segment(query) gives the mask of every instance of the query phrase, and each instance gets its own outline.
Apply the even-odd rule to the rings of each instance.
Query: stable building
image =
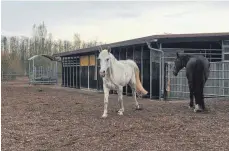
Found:
[[[229,32],[227,33],[221,33],[177,34],[155,35],[107,44],[101,45],[102,48],[111,48],[111,52],[118,60],[133,59],[137,64],[140,70],[140,77],[143,87],[149,92],[146,97],[153,99],[164,98],[162,99],[177,98],[185,98],[189,97],[189,92],[185,75],[185,69],[182,70],[176,78],[172,74],[173,60],[175,56],[176,52],[191,54],[200,54],[206,56],[211,63],[211,73],[205,89],[205,95],[210,97],[215,96],[229,96]],[[103,90],[101,77],[99,75],[99,63],[97,59],[99,52],[99,46],[92,47],[55,54],[52,56],[57,57],[61,57],[62,63],[62,86],[67,87],[99,91]],[[131,95],[131,90],[129,86],[125,86],[123,90],[124,95]],[[146,42],[150,43],[152,48],[150,50]]]

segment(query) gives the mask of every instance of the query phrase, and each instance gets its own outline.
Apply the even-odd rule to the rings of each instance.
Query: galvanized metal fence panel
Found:
[[[210,71],[209,77],[205,85],[204,90],[204,96],[207,97],[229,97],[229,62],[211,62]],[[186,73],[185,69],[182,69],[176,77],[173,75],[172,71],[174,64],[173,62],[167,62],[166,79],[166,84],[167,98],[189,98],[189,91],[188,82],[186,77]]]

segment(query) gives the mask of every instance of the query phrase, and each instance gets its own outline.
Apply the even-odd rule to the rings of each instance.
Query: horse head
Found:
[[[110,52],[111,50],[110,48],[106,49],[102,49],[102,47],[100,47],[100,52],[98,58],[100,62],[100,70],[99,72],[101,77],[105,77],[105,75],[107,74],[109,67],[110,69],[111,63],[112,56]]]
[[[180,55],[177,51],[176,55],[176,59],[175,57],[174,63],[173,72],[174,76],[177,76],[179,72],[184,66],[184,59],[183,55]]]

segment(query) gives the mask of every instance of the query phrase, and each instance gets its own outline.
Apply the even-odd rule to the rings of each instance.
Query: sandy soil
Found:
[[[2,150],[7,151],[39,151],[43,150],[56,151],[60,150],[67,151],[75,150],[84,151],[118,150],[133,151],[144,151],[153,150],[168,151],[211,150],[220,151],[229,150],[229,99],[205,99],[208,111],[201,113],[194,113],[188,106],[188,100],[180,101],[169,101],[165,102],[159,101],[151,101],[147,99],[138,99],[144,110],[135,110],[133,98],[124,96],[124,101],[125,111],[123,116],[119,116],[116,112],[119,106],[117,100],[117,95],[114,94],[110,95],[108,117],[105,119],[100,118],[103,112],[103,94],[55,86],[32,86],[27,84],[26,81],[15,81],[11,82],[2,83],[2,141]]]

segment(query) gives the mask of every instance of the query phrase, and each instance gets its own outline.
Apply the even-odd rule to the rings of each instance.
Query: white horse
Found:
[[[108,103],[109,91],[112,90],[116,90],[118,94],[118,101],[120,105],[120,108],[118,112],[119,115],[123,115],[124,110],[123,99],[123,87],[127,85],[131,87],[136,107],[136,109],[140,109],[139,104],[136,97],[136,91],[137,91],[143,94],[147,94],[148,92],[143,88],[139,78],[139,69],[136,63],[132,60],[122,60],[118,61],[110,52],[110,48],[109,50],[106,49],[102,50],[101,48],[98,58],[100,61],[100,69],[99,73],[103,80],[104,98],[104,111],[102,117],[102,118],[106,118],[108,115],[107,106],[108,108]]]

